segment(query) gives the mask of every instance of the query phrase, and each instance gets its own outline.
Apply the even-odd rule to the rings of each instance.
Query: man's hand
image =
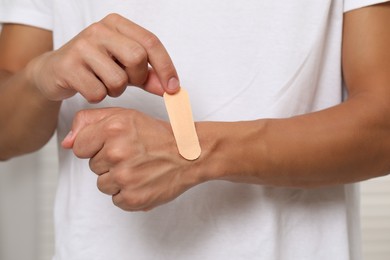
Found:
[[[111,14],[100,21],[91,25],[57,51],[49,52],[33,60],[28,69],[29,77],[40,90],[49,100],[58,101],[71,97],[78,92],[87,100],[92,103],[99,102],[108,95],[114,97],[121,95],[128,85],[139,86],[152,93],[162,95],[165,91],[169,93],[175,93],[179,87],[178,76],[171,59],[162,43],[154,34],[126,19],[116,14]]]
[[[90,158],[90,169],[98,175],[97,185],[100,191],[113,197],[114,204],[123,209],[129,211],[147,210],[172,200],[193,186],[200,183],[201,179],[194,170],[194,163],[183,159],[178,153],[170,125],[166,122],[154,119],[137,111],[118,108],[109,108],[105,109],[83,110],[76,115],[71,132],[64,140],[62,144],[64,148],[72,148],[76,156],[80,158]]]

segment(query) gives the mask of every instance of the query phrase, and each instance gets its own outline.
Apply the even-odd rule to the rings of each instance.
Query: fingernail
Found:
[[[73,131],[70,131],[66,136],[64,139],[65,140],[72,138],[73,134]]]
[[[71,130],[62,141],[61,144],[63,148],[68,149],[72,148],[72,144],[73,145],[71,140],[73,133]]]
[[[177,90],[175,89],[179,88],[179,82],[177,78],[173,77],[168,81],[168,86],[167,86],[169,90]]]

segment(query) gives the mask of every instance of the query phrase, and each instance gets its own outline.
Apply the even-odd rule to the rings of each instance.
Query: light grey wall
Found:
[[[362,224],[362,239],[364,258],[366,260],[390,260],[390,175],[384,177],[378,178],[365,182],[361,185],[361,206],[362,210],[361,214]]]
[[[37,248],[38,242],[36,238],[38,219],[38,215],[36,210],[37,206],[37,185],[38,155],[36,154],[14,159],[6,163],[0,163],[0,255],[0,260],[14,260],[29,259],[33,260],[37,259]]]
[[[0,260],[48,260],[52,257],[54,248],[53,233],[53,203],[56,187],[58,168],[56,144],[54,138],[43,149],[38,152],[33,154],[15,158],[7,162],[0,162]]]

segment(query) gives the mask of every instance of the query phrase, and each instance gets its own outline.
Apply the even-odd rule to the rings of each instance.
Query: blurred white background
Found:
[[[0,260],[50,260],[54,250],[53,235],[53,224],[52,211],[57,179],[57,152],[54,138],[44,149],[37,153],[0,163]],[[361,213],[362,223],[363,253],[365,260],[388,260],[390,256],[390,176],[369,180],[361,184]]]

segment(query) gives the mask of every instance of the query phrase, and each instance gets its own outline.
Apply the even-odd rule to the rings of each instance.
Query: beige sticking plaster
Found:
[[[184,88],[180,88],[179,92],[172,95],[164,92],[164,99],[170,122],[174,135],[179,152],[185,159],[190,160],[195,160],[199,157],[201,153],[201,149],[196,131],[191,108],[190,101],[188,93]]]

